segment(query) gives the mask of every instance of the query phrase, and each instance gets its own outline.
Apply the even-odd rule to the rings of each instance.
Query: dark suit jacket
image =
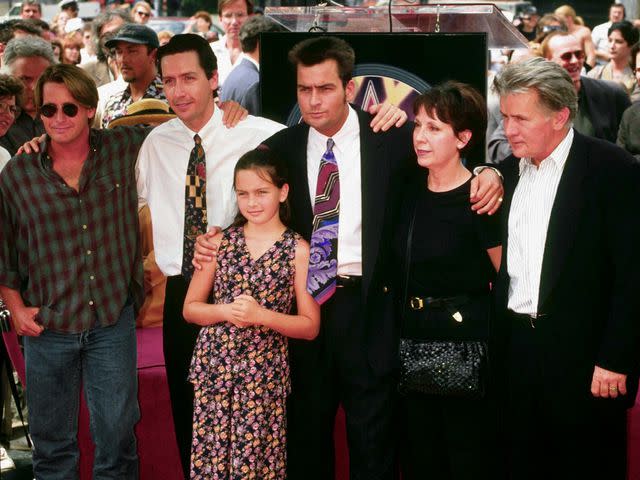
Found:
[[[560,182],[550,216],[541,274],[538,312],[547,315],[536,322],[536,332],[545,351],[547,362],[544,367],[545,382],[553,393],[552,406],[578,412],[591,400],[590,388],[594,366],[629,375],[629,394],[616,403],[629,406],[633,403],[638,385],[637,375],[640,369],[640,296],[637,289],[640,284],[639,239],[639,204],[637,190],[640,185],[640,165],[626,152],[613,144],[576,133]],[[519,177],[518,159],[512,156],[502,165],[505,184],[503,223],[503,257],[496,287],[497,304],[502,313],[506,313],[509,283],[507,270],[508,222],[511,202]]]
[[[354,346],[354,348],[367,348],[371,365],[376,372],[387,373],[394,366],[397,347],[397,341],[390,288],[391,274],[393,270],[391,263],[391,240],[404,180],[409,171],[416,167],[411,136],[412,125],[408,124],[400,128],[391,128],[389,132],[374,133],[369,126],[370,118],[366,113],[358,112],[360,128],[362,217],[362,297],[367,317],[367,346]],[[309,241],[312,232],[313,208],[310,197],[307,172],[307,157],[308,125],[302,123],[281,131],[266,140],[265,144],[278,153],[286,162],[289,170],[290,188],[289,198],[292,212],[290,226]]]
[[[232,100],[239,103],[248,110],[251,115],[259,115],[259,99],[256,94],[260,91],[256,87],[260,78],[258,68],[250,60],[243,58],[241,62],[234,68],[226,79],[222,88],[220,96],[221,101]]]
[[[583,76],[581,79],[581,89],[583,89],[590,114],[590,119],[594,128],[595,133],[595,137],[604,139],[614,143],[616,142],[619,125],[624,111],[630,106],[630,99],[626,92],[617,83],[602,80],[598,80]]]

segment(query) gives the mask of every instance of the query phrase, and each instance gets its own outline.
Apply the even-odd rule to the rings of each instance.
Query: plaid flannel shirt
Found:
[[[11,160],[0,175],[0,284],[19,291],[26,305],[40,308],[38,319],[45,328],[66,332],[81,332],[98,325],[114,325],[128,298],[137,306],[141,304],[143,275],[139,239],[135,166],[138,151],[149,130],[140,128],[119,128],[105,131],[92,130],[90,134],[90,151],[82,170],[78,191],[68,186],[54,170],[44,144],[40,154],[21,155]]]

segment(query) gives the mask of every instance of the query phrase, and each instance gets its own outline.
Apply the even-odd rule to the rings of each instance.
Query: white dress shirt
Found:
[[[0,172],[4,168],[11,158],[10,154],[5,148],[0,146]]]
[[[178,118],[169,121],[153,129],[141,147],[136,167],[138,194],[149,206],[152,220],[154,249],[157,263],[161,271],[168,276],[180,274],[182,264],[186,174],[189,157],[194,145],[193,137],[196,133],[200,136],[205,153],[207,185],[206,192],[208,225],[226,228],[232,223],[237,211],[236,197],[233,188],[233,170],[237,161],[243,154],[257,146],[285,126],[264,118],[249,116],[235,127],[228,129],[222,123],[222,113],[217,107],[209,121],[199,132],[193,132]]]
[[[230,72],[241,62],[240,54],[234,63],[232,63],[229,50],[226,46],[227,36],[223,35],[219,40],[209,43],[217,59],[218,82],[218,86],[222,86]]]
[[[608,52],[608,31],[612,24],[613,23],[609,21],[599,25],[595,26],[592,31],[591,35],[595,50],[603,52]],[[597,65],[603,65],[607,63],[607,61],[602,59],[597,58]]]
[[[529,158],[522,158],[519,165],[520,177],[514,193],[508,219],[508,238],[507,267],[510,280],[508,302],[508,308],[516,313],[536,315],[538,306],[541,271],[549,221],[557,190],[574,136],[572,127],[565,137],[547,158],[545,158],[537,168]]]
[[[340,193],[339,225],[338,240],[338,274],[345,275],[362,275],[362,206],[360,140],[360,128],[356,112],[350,106],[348,116],[341,129],[332,138],[335,143],[333,150],[339,169]],[[321,159],[325,152],[328,138],[311,127],[308,134],[307,154],[307,164],[309,189],[311,205],[314,204],[317,182]]]

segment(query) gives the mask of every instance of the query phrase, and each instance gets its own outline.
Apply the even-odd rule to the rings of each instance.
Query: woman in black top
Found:
[[[471,173],[462,161],[475,147],[484,151],[484,134],[486,127],[486,105],[482,96],[468,85],[449,81],[422,94],[413,105],[416,119],[413,141],[421,173],[407,190],[403,211],[405,217],[399,230],[396,248],[399,254],[399,264],[404,265],[400,284],[402,337],[420,340],[489,340],[490,289],[501,257],[499,221],[495,216],[479,215],[471,211],[469,204]],[[473,398],[404,393],[401,397],[402,436],[401,449],[403,476],[405,480],[431,478],[440,480],[499,478],[496,435],[497,422],[490,391],[482,398]]]

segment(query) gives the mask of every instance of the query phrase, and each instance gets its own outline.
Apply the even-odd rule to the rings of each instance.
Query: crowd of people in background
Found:
[[[113,1],[91,21],[80,18],[77,1],[63,0],[58,14],[47,24],[38,0],[24,0],[20,18],[0,25],[0,292],[24,346],[29,387],[27,391],[36,478],[75,478],[78,460],[75,413],[81,387],[85,392],[96,450],[93,475],[102,478],[138,478],[134,427],[138,419],[134,317],[137,311],[151,311],[149,279],[161,277],[163,309],[153,322],[161,327],[173,422],[184,478],[333,478],[333,422],[340,403],[345,412],[352,479],[394,479],[400,462],[403,478],[420,479],[428,472],[440,479],[556,478],[547,471],[553,465],[559,477],[624,479],[624,415],[638,388],[640,330],[635,324],[640,306],[630,286],[637,284],[639,226],[633,206],[640,165],[640,22],[628,20],[623,4],[611,4],[607,22],[590,29],[570,4],[543,15],[530,5],[513,21],[529,47],[501,53],[487,73],[487,100],[471,86],[451,80],[420,94],[414,105],[415,123],[396,107],[383,103],[364,113],[353,106],[355,52],[345,40],[323,35],[297,43],[287,55],[295,70],[302,123],[291,128],[261,117],[260,36],[283,28],[254,10],[251,0],[219,0],[217,16],[224,35],[212,32],[213,12],[197,11],[178,34],[151,29],[152,6],[144,0],[125,6]],[[492,347],[491,370],[482,398],[452,398],[413,393],[398,397],[398,341],[451,340],[463,319],[473,338]],[[142,249],[139,228],[153,237],[151,248]],[[483,166],[471,170],[464,160],[470,155]],[[601,459],[596,466],[583,461],[584,456]],[[555,438],[545,436],[554,427],[563,432]],[[444,327],[425,328],[424,319]]]

